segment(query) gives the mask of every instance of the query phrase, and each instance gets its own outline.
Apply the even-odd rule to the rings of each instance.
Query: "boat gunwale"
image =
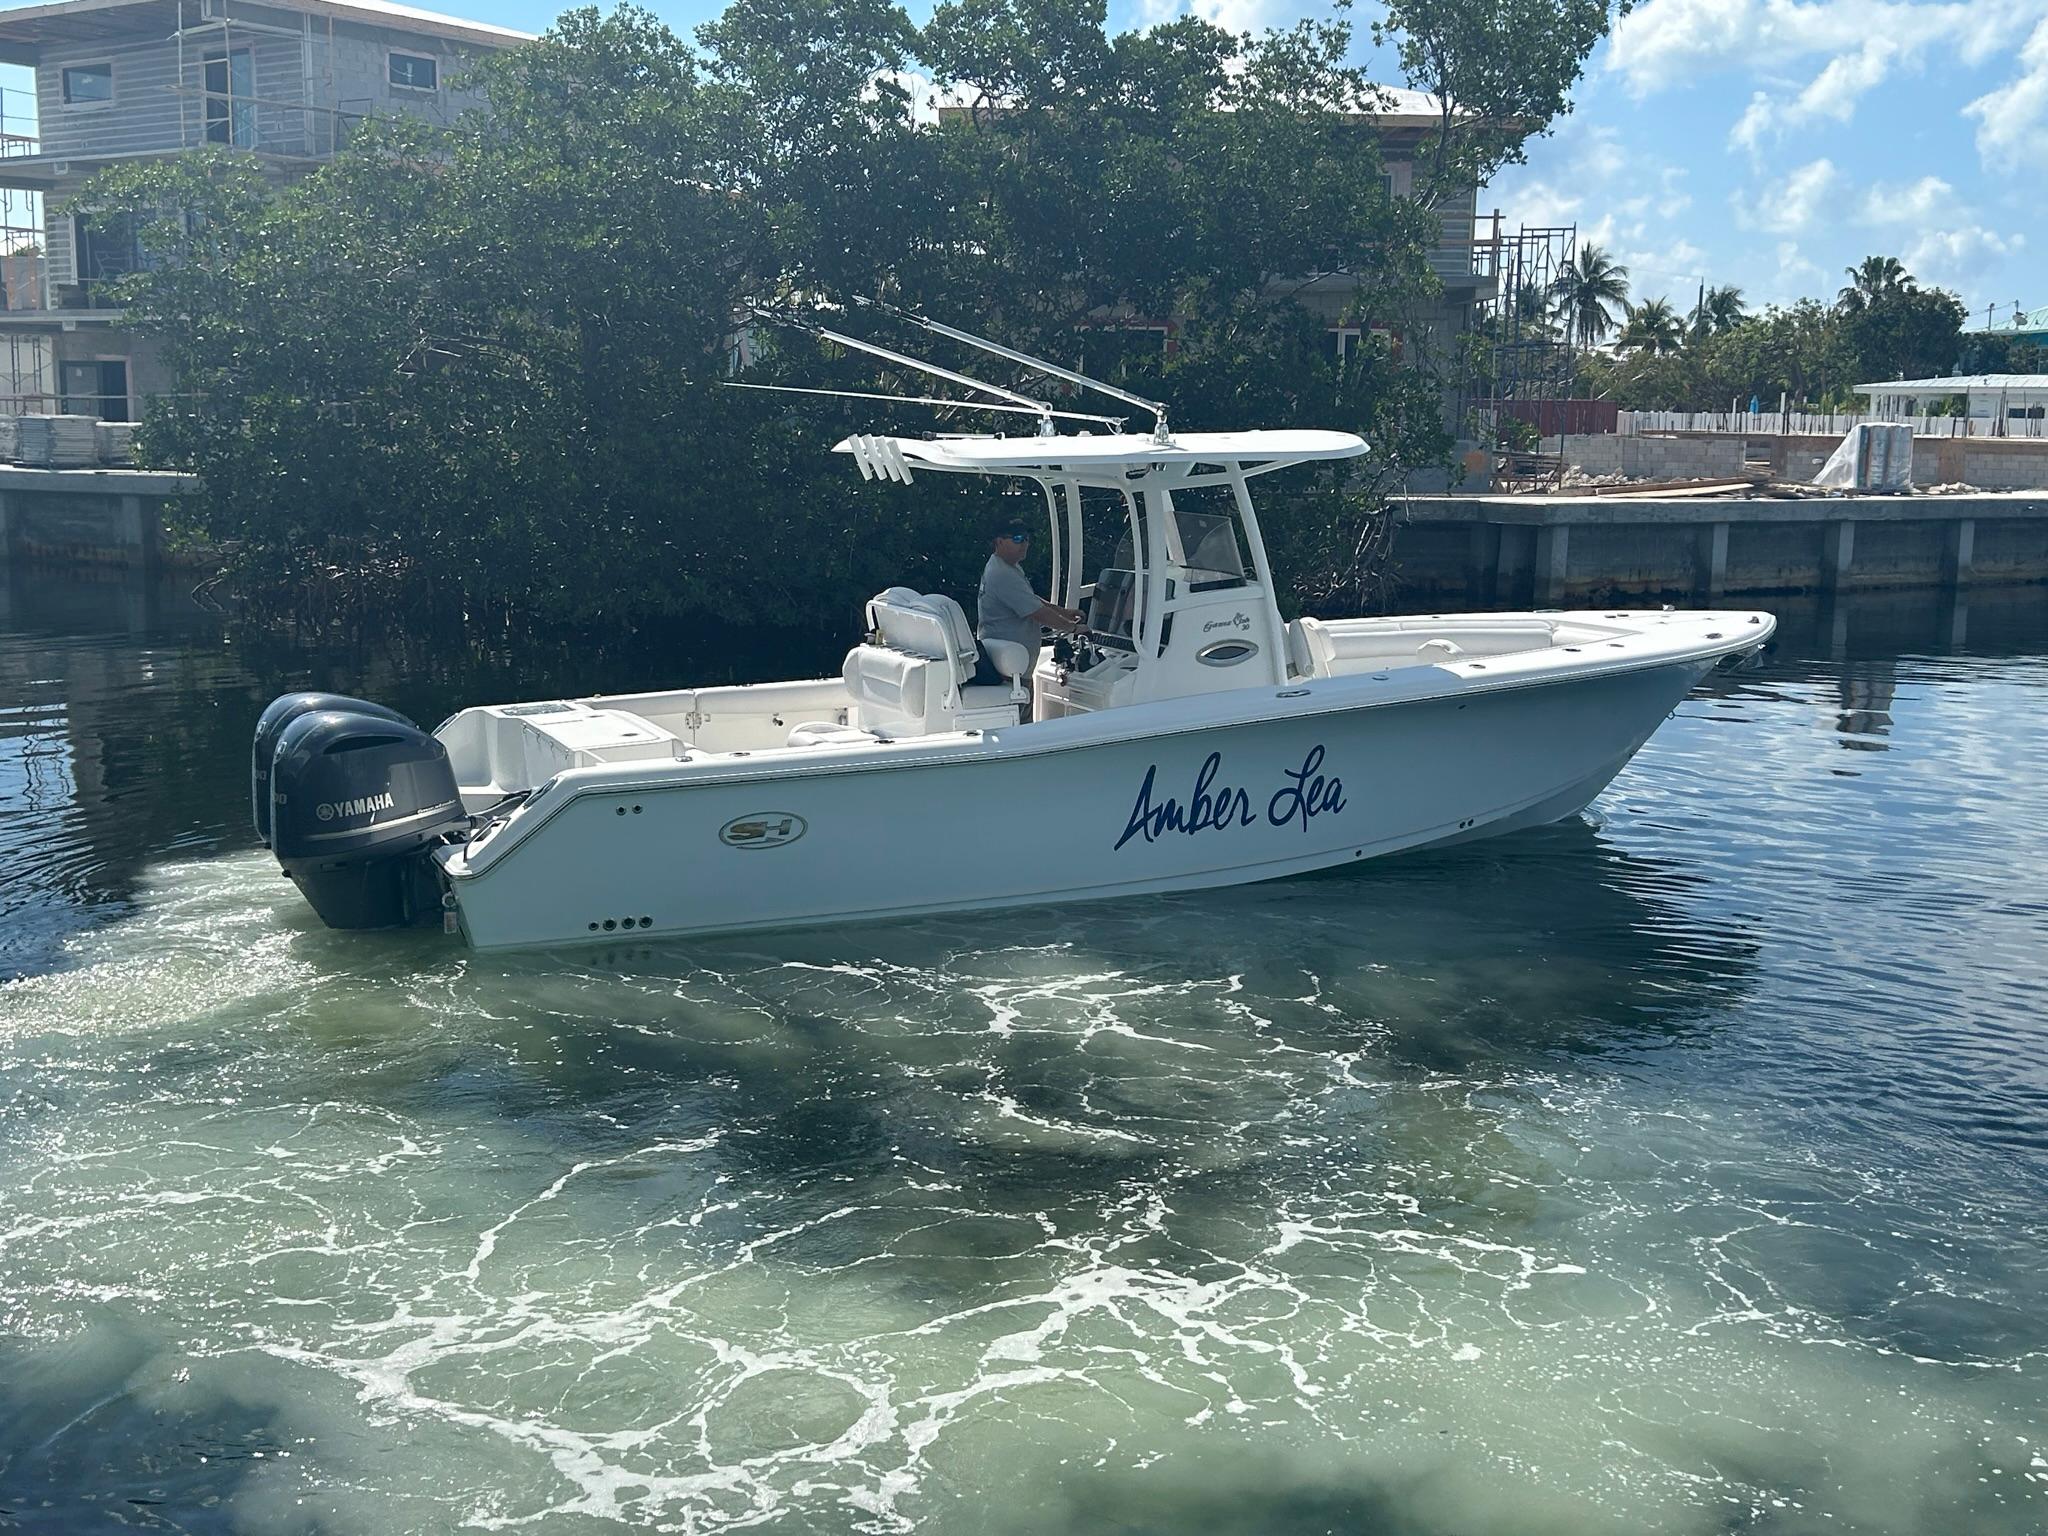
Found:
[[[563,770],[542,814],[508,841],[493,835],[482,868],[469,868],[464,843],[438,861],[450,883],[486,879],[532,841],[558,814],[579,801],[603,795],[638,794],[966,764],[994,759],[1020,760],[1269,723],[1564,685],[1664,667],[1692,665],[1759,650],[1776,631],[1776,617],[1760,612],[1686,610],[1686,620],[1742,622],[1746,630],[1739,637],[1619,658],[1580,659],[1541,671],[1525,667],[1494,671],[1494,664],[1564,653],[1557,645],[1499,656],[1478,664],[1492,675],[1451,672],[1475,663],[1455,661],[1392,667],[1300,681],[1277,688],[1265,685],[1125,706],[1028,725],[1111,718],[1127,721],[1133,712],[1255,694],[1262,704],[1283,706],[1196,720],[1163,721],[1159,728],[1010,745],[1001,738],[1021,726],[943,732],[844,748],[766,748],[743,754],[753,759],[775,754],[771,761],[736,764],[732,753],[707,754],[709,761],[676,778],[674,761],[634,761]],[[1452,686],[1331,700],[1329,692],[1364,693],[1350,684],[1393,681],[1395,672],[1449,674]],[[1556,620],[1609,618],[1609,611],[1544,612]],[[511,832],[521,818],[517,811],[498,831]],[[1674,615],[1644,613],[1665,623]],[[1486,617],[1528,617],[1525,612]],[[633,778],[634,772],[667,777]]]

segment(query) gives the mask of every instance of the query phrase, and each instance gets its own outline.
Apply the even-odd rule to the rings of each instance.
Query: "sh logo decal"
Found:
[[[743,850],[770,849],[786,846],[801,838],[809,828],[805,818],[793,813],[771,811],[747,814],[729,821],[720,829],[719,837],[726,845]]]

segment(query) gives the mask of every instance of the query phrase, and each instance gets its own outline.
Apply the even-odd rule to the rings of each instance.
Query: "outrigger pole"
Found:
[[[878,392],[763,384],[734,381],[719,381],[721,387],[847,399],[872,400],[897,404],[945,407],[981,411],[1034,415],[1039,417],[1083,421],[1118,427],[1123,425],[1124,418],[1041,408],[934,397],[907,397]]]
[[[830,390],[806,390],[791,386],[739,385],[730,386],[794,393],[832,394],[847,398],[899,400],[905,403],[960,406],[968,409],[1011,410],[1038,415],[1040,435],[1053,435],[1053,419],[1079,420],[1121,428],[1124,418],[1058,410],[1040,400],[819,325],[796,315],[775,312],[755,306],[752,313],[761,320],[791,327],[829,341],[1006,401],[1008,406]],[[1170,444],[1167,406],[1049,361],[878,300],[855,296],[853,302],[909,324],[1085,389],[1095,391],[1143,409],[1154,417],[1153,443]]]
[[[1043,436],[1053,435],[1055,410],[1046,403],[1022,394],[822,326],[801,317],[755,309],[758,318],[808,332],[817,337],[1006,401],[1017,407],[1025,408],[1039,417],[1039,433]]]
[[[1145,410],[1154,417],[1153,442],[1163,445],[1170,441],[1166,405],[1137,395],[1075,371],[993,341],[877,300],[856,296],[852,302],[878,311],[903,322],[976,348],[1083,388],[1094,390]]]

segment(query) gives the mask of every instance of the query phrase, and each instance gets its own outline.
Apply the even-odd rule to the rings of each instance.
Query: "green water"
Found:
[[[320,929],[245,830],[246,735],[256,707],[287,685],[358,685],[431,721],[459,702],[746,671],[745,657],[645,657],[593,678],[580,658],[462,668],[237,648],[155,593],[15,589],[0,638],[0,1046],[0,1529],[351,1533],[473,1530],[1313,1532],[2037,1532],[2047,1525],[2048,1024],[2044,1017],[2048,593],[1818,607],[1788,603],[1778,652],[1691,699],[1584,820],[1462,850],[1237,891],[711,942],[476,958],[433,935],[343,936]]]

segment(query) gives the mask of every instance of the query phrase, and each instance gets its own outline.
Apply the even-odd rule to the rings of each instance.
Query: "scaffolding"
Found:
[[[1467,381],[1462,415],[1481,444],[1502,454],[1498,478],[1505,488],[1555,484],[1562,474],[1562,443],[1556,456],[1541,453],[1541,439],[1570,431],[1568,408],[1577,365],[1565,321],[1556,312],[1557,283],[1571,265],[1576,253],[1576,225],[1504,228],[1498,211],[1492,215],[1492,235],[1474,243],[1486,248],[1496,283],[1493,294],[1480,302],[1475,327],[1480,349]]]

